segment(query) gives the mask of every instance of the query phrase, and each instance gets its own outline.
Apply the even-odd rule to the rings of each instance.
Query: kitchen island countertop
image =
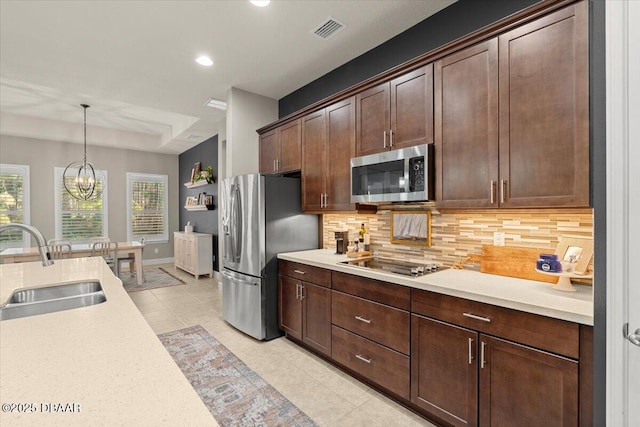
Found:
[[[565,292],[553,290],[550,283],[494,275],[466,269],[460,270],[448,269],[415,278],[342,264],[341,262],[354,259],[346,256],[336,254],[330,249],[314,250],[278,254],[279,259],[291,261],[370,278],[475,301],[592,326],[593,322],[593,295],[591,286],[575,285],[577,292]]]
[[[57,260],[52,266],[44,267],[38,262],[0,265],[0,302],[4,303],[15,289],[48,285],[89,279],[101,281],[107,301],[93,306],[22,318],[0,321],[0,398],[3,408],[0,417],[0,425],[62,425],[66,426],[107,425],[193,425],[214,426],[218,424],[124,290],[120,282],[100,257]]]

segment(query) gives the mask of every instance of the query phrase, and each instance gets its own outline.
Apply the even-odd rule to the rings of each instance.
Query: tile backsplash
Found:
[[[385,206],[375,214],[322,214],[323,248],[335,248],[334,231],[348,229],[350,238],[356,238],[362,222],[371,235],[371,248],[377,255],[418,261],[425,260],[439,261],[448,266],[470,254],[482,254],[482,245],[493,245],[494,232],[505,232],[505,246],[537,248],[554,252],[560,236],[593,237],[593,210],[589,208],[577,209],[517,209],[446,211],[438,212],[432,204],[423,204],[412,209],[428,209],[432,211],[432,243],[431,247],[390,244],[390,210]],[[479,268],[479,265],[469,264],[470,268]],[[406,210],[406,206],[392,209]]]

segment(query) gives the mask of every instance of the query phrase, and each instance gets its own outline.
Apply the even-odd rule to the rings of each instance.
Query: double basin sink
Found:
[[[67,310],[99,304],[107,300],[100,282],[96,281],[77,282],[43,287],[15,290],[5,304],[0,305],[0,320],[6,320],[31,316]]]

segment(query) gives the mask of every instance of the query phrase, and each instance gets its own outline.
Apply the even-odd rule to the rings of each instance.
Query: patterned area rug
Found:
[[[120,273],[120,278],[123,282],[123,286],[127,292],[133,292],[145,290],[186,284],[185,282],[174,276],[163,268],[154,268],[150,269],[145,269],[144,274],[145,279],[142,286],[138,286],[135,272],[132,277],[127,270]]]
[[[301,411],[273,387],[247,366],[223,345],[199,325],[159,335],[160,339],[208,408],[210,412],[221,426],[318,426],[306,414]]]

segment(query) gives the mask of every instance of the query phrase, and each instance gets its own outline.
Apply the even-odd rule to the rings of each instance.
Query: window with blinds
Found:
[[[19,223],[30,224],[29,199],[29,166],[24,165],[0,164],[0,224],[13,223]],[[28,233],[13,229],[0,233],[0,250],[15,247],[26,247],[30,246],[30,238]]]
[[[131,173],[127,173],[127,235],[129,241],[138,240],[144,237],[146,242],[168,242],[168,175],[162,175]]]
[[[56,238],[74,241],[88,241],[91,237],[108,236],[107,217],[107,182],[100,179],[96,184],[97,188],[102,193],[97,197],[90,200],[78,200],[67,193],[62,182],[63,178],[64,168],[55,168],[55,192]],[[101,171],[106,181],[107,177],[106,171]]]

